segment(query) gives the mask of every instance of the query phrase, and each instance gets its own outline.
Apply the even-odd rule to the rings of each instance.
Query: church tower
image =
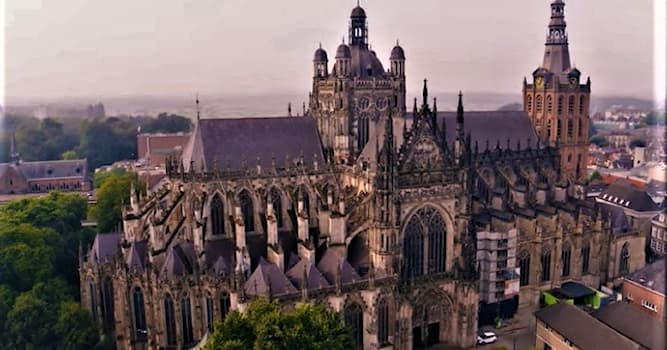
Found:
[[[384,132],[382,125],[391,112],[400,117],[405,114],[405,98],[406,94],[405,73],[406,56],[402,47],[397,44],[392,50],[389,57],[390,69],[385,69],[381,61],[371,47],[368,32],[368,24],[366,11],[358,5],[350,13],[346,43],[344,38],[336,50],[333,65],[330,71],[327,53],[320,47],[315,52],[313,60],[314,69],[312,90],[310,95],[307,116],[316,120],[326,156],[329,162],[340,164],[353,164],[359,160],[373,136]],[[375,160],[363,158],[366,162]]]
[[[561,172],[564,177],[575,180],[582,180],[587,177],[589,112],[591,85],[589,77],[585,83],[581,83],[581,72],[571,64],[569,51],[563,0],[555,0],[551,5],[551,18],[548,29],[542,66],[533,72],[533,81],[530,85],[524,78],[523,91],[523,97],[524,109],[530,116],[537,133],[543,143],[560,147],[560,156]]]

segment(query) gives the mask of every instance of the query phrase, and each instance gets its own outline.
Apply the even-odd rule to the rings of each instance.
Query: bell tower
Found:
[[[530,117],[540,140],[545,143],[559,148],[561,174],[565,177],[572,180],[583,180],[587,178],[589,113],[591,85],[589,77],[584,84],[581,80],[581,72],[571,64],[568,42],[568,36],[564,9],[566,4],[561,0],[554,0],[551,4],[551,17],[548,27],[543,61],[542,65],[533,72],[533,80],[531,84],[524,78],[523,91],[523,100],[524,110]]]

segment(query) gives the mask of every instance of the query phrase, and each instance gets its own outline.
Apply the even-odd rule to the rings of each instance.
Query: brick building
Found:
[[[665,308],[666,286],[665,281],[666,259],[661,259],[626,276],[623,282],[622,289],[623,299],[635,306],[649,315],[661,319],[667,319],[667,312]]]

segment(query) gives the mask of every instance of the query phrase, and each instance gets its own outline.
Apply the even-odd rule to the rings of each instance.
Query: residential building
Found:
[[[164,167],[165,163],[167,157],[175,153],[180,154],[190,138],[190,133],[142,133],[137,135],[137,158],[148,167]]]
[[[626,276],[623,281],[622,290],[623,298],[640,310],[653,317],[660,319],[667,319],[667,313],[665,309],[666,286],[665,281],[666,260],[663,258],[645,266],[645,267],[634,272]]]
[[[626,302],[616,302],[595,311],[592,315],[600,321],[624,336],[639,344],[643,349],[654,350],[662,350],[667,348],[666,335],[667,329],[667,325],[666,321],[650,316]]]
[[[535,345],[536,349],[553,350],[599,350],[603,349],[626,350],[636,350],[644,348],[639,344],[614,330],[579,308],[566,302],[560,302],[535,312],[536,324],[536,338]]]

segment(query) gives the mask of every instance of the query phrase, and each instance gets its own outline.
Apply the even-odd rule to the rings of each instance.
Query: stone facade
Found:
[[[573,278],[595,287],[609,279],[606,273],[612,243],[618,241],[610,219],[595,202],[585,200],[585,186],[562,175],[559,149],[540,141],[526,112],[465,112],[461,94],[456,112],[438,112],[435,98],[430,102],[425,80],[420,107],[415,99],[412,113],[405,111],[404,52],[398,45],[391,54],[392,69],[387,73],[368,46],[365,10],[357,6],[351,13],[350,44],[340,46],[333,72],[329,75],[326,52],[320,48],[314,55],[315,78],[310,103],[304,117],[198,120],[181,158],[167,159],[167,182],[143,199],[133,195],[123,214],[123,232],[100,235],[81,257],[81,301],[114,338],[119,349],[173,349],[192,346],[213,328],[212,323],[233,309],[243,311],[249,302],[260,297],[280,300],[287,308],[304,301],[320,303],[338,312],[352,331],[357,348],[372,349],[386,348],[409,349],[437,343],[466,348],[476,345],[478,294],[477,232],[517,232],[517,265],[526,277],[519,294],[526,307],[537,307],[539,292]]]

